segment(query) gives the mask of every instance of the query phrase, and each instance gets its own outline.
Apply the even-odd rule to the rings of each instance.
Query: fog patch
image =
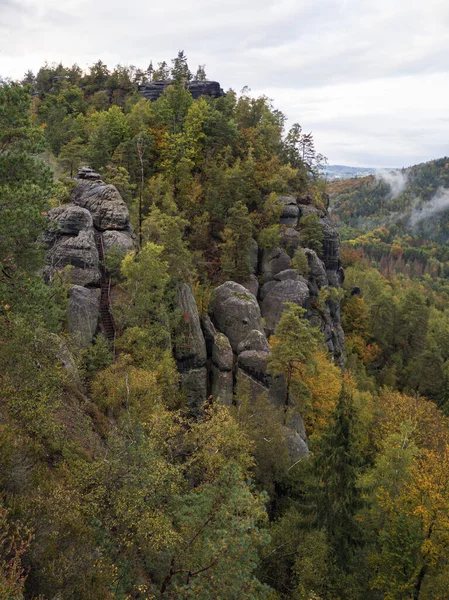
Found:
[[[424,205],[418,208],[414,207],[410,217],[410,224],[413,228],[420,222],[444,211],[449,209],[449,189],[444,188],[440,188],[432,198],[431,200]]]
[[[409,180],[405,172],[392,170],[378,169],[375,174],[376,179],[386,184],[390,187],[390,195],[389,199],[393,199],[400,195],[405,189],[408,181]]]

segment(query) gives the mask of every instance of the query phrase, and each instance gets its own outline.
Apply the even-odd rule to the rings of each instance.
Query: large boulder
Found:
[[[260,313],[260,308],[254,295],[241,285],[231,281],[227,281],[215,289],[210,308],[210,313],[214,322],[218,329],[228,337],[233,351],[237,352],[238,345],[244,340],[247,335],[251,330],[255,329],[263,333],[263,326]]]
[[[280,218],[280,223],[287,225],[290,227],[296,227],[298,223],[299,210],[296,198],[291,196],[283,196],[279,198],[279,203],[282,205],[283,211]]]
[[[306,248],[303,250],[308,261],[309,271],[308,282],[311,295],[317,296],[321,288],[325,287],[329,284],[324,264],[322,260],[317,256],[316,251]]]
[[[96,247],[93,229],[83,229],[75,236],[63,235],[56,241],[47,254],[47,265],[44,271],[47,278],[51,279],[55,272],[62,270],[67,266],[72,266],[73,268],[70,272],[70,279],[73,284],[85,286],[98,286],[101,278],[98,252]]]
[[[217,368],[221,371],[232,371],[233,367],[233,361],[234,357],[232,349],[228,338],[221,332],[217,332],[213,345],[212,350],[212,361]]]
[[[259,381],[267,385],[266,376],[266,369],[267,365],[266,363],[269,353],[265,351],[253,350],[245,350],[238,355],[238,367],[258,381]]]
[[[261,305],[261,314],[265,318],[266,328],[269,335],[273,333],[285,307],[285,303],[290,302],[306,308],[309,297],[309,292],[307,284],[301,280],[286,279],[275,283],[264,296]]]
[[[181,283],[178,288],[177,298],[179,307],[181,314],[180,331],[176,342],[174,354],[181,372],[202,367],[206,364],[207,359],[206,344],[201,326],[200,319],[192,288],[185,283]]]
[[[48,213],[48,217],[50,221],[49,231],[47,235],[51,240],[62,235],[69,235],[76,236],[82,229],[91,229],[93,226],[93,221],[92,216],[88,210],[79,206],[71,205],[65,205],[51,209]]]
[[[103,239],[104,249],[106,253],[112,248],[116,248],[124,254],[130,251],[135,249],[135,238],[133,230],[131,229],[126,231],[110,230],[104,231],[103,235]]]
[[[244,340],[240,343],[237,349],[238,354],[249,350],[253,350],[263,352],[270,352],[270,347],[268,342],[264,334],[258,330],[251,330],[248,334]]]
[[[100,289],[90,289],[77,285],[70,287],[67,308],[68,328],[77,346],[83,348],[89,345],[92,341],[96,332],[98,324],[100,307]]]
[[[281,249],[276,247],[270,250],[264,250],[262,254],[260,266],[262,281],[264,283],[273,279],[280,272],[290,268],[291,263],[291,259],[288,254]]]
[[[295,280],[303,280],[303,279],[295,269],[288,269],[284,271],[282,271],[276,275],[274,281]]]
[[[78,183],[72,192],[72,196],[74,204],[85,208],[92,214],[94,224],[96,228],[102,231],[109,229],[116,230],[127,230],[129,226],[129,212],[127,207],[116,187],[114,185],[106,184],[100,180],[92,180],[83,178],[78,180]]]

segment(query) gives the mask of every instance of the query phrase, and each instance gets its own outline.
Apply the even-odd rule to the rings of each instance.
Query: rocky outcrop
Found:
[[[47,235],[47,243],[55,240],[58,236],[67,235],[75,236],[82,230],[93,228],[93,221],[91,213],[84,208],[73,205],[67,205],[54,208],[49,211],[48,216],[50,222],[50,226]]]
[[[233,399],[233,377],[234,355],[229,340],[224,334],[217,331],[208,315],[202,317],[202,325],[206,342],[207,352],[210,358],[210,390],[212,397],[218,400],[223,404],[230,405]]]
[[[224,96],[224,93],[218,82],[212,81],[198,81],[194,80],[187,83],[187,88],[195,100],[201,96],[206,95],[216,98]],[[146,83],[139,86],[139,92],[147,99],[151,101],[157,100],[162,94],[167,87],[175,82],[171,80],[167,80],[163,81],[155,81]]]
[[[216,289],[211,303],[210,312],[212,320],[219,330],[227,336],[234,352],[236,352],[239,344],[244,340],[249,332],[255,329],[263,333],[264,330],[261,318],[260,309],[256,297],[240,284],[231,281],[227,281]]]
[[[290,256],[280,248],[277,247],[270,250],[263,250],[260,263],[260,274],[262,283],[265,283],[274,279],[277,274],[285,270],[290,268],[291,262]]]
[[[292,227],[296,227],[298,224],[299,213],[299,209],[297,201],[295,197],[289,196],[283,196],[279,198],[279,203],[283,206],[283,210],[280,219],[280,223],[287,226]]]
[[[108,230],[103,232],[103,239],[104,249],[106,253],[112,248],[116,248],[124,254],[130,251],[135,249],[136,243],[135,237],[131,230],[126,231]]]
[[[240,284],[244,287],[252,294],[256,297],[257,297],[259,290],[259,282],[257,277],[255,274],[251,274],[246,280],[240,282]]]
[[[261,305],[261,313],[265,320],[267,330],[270,336],[273,334],[276,326],[280,319],[286,303],[290,302],[305,308],[309,297],[309,292],[307,284],[303,281],[288,278],[268,283],[269,289],[265,291]],[[282,273],[289,273],[290,271]]]
[[[57,271],[62,271],[66,266],[71,266],[70,275],[71,282],[78,285],[87,286],[99,286],[101,277],[99,266],[99,257],[95,242],[94,231],[92,227],[80,230],[77,235],[58,235],[47,255],[47,265],[44,270],[46,277],[50,280]]]
[[[77,184],[73,191],[73,203],[55,208],[49,211],[49,226],[44,239],[48,249],[44,274],[49,281],[57,272],[69,266],[69,279],[73,285],[70,291],[68,305],[68,327],[77,345],[83,347],[91,342],[101,320],[103,332],[107,330],[104,321],[107,315],[111,315],[109,308],[109,288],[103,255],[115,246],[124,253],[135,248],[135,235],[129,223],[129,212],[117,189],[104,183],[99,174],[88,167],[84,167],[79,170]],[[115,336],[112,331],[111,340]]]
[[[79,179],[77,184],[72,193],[73,201],[75,205],[85,208],[90,212],[93,218],[93,223],[96,229],[100,231],[111,230],[129,230],[130,223],[128,209],[120,194],[114,185],[106,184],[102,180]]]
[[[78,347],[83,348],[89,345],[92,341],[96,332],[98,325],[100,305],[100,289],[89,289],[79,285],[75,285],[70,288],[67,310],[68,329]]]
[[[180,326],[174,352],[188,404],[192,410],[198,411],[207,397],[207,373],[206,366],[207,358],[206,343],[201,326],[200,319],[192,288],[185,283],[181,283],[178,288],[177,300],[181,315]]]
[[[291,227],[285,227],[281,229],[281,246],[289,256],[293,256],[294,252],[301,244],[300,233],[295,229]]]

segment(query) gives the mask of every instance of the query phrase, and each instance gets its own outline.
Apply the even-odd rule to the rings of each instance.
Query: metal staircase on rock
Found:
[[[114,342],[116,333],[114,321],[110,308],[111,304],[110,293],[110,281],[107,275],[104,252],[103,236],[101,232],[95,231],[95,241],[98,252],[101,272],[101,283],[100,306],[100,322],[104,333],[108,341]]]

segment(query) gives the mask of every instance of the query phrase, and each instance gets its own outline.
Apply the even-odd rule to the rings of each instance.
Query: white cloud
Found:
[[[0,75],[18,78],[30,68],[36,71],[45,60],[71,64],[76,62],[84,69],[99,58],[111,66],[118,63],[146,66],[151,58],[155,62],[175,56],[178,49],[184,49],[193,68],[205,62],[209,76],[220,81],[225,88],[232,87],[238,90],[247,84],[256,93],[265,93],[288,115],[290,123],[300,121],[305,131],[314,131],[317,147],[333,163],[375,166],[404,166],[448,154],[449,126],[445,104],[449,94],[449,2],[438,0],[320,0],[314,3],[304,0],[175,0],[126,0],[0,0]]]

